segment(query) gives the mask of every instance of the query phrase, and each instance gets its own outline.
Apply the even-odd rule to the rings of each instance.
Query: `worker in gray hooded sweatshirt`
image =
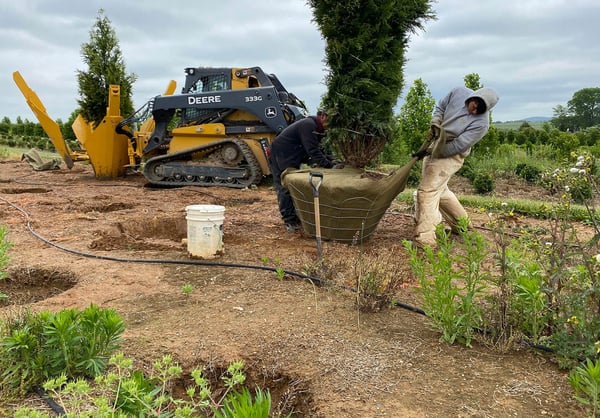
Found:
[[[489,131],[489,112],[500,99],[493,89],[485,87],[475,91],[465,87],[456,87],[436,105],[431,122],[433,131],[441,129],[445,131],[446,143],[435,156],[431,155],[431,148],[415,153],[413,157],[423,158],[422,177],[416,195],[416,215],[415,244],[435,247],[435,229],[444,219],[455,232],[459,218],[468,218],[468,214],[448,186],[449,179],[461,168],[473,145],[479,141]]]

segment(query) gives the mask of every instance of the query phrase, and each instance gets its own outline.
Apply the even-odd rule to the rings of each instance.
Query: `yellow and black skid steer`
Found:
[[[151,99],[133,115],[123,118],[120,114],[120,86],[110,85],[106,117],[96,127],[79,116],[71,126],[83,151],[72,151],[64,139],[57,124],[48,115],[41,101],[17,71],[13,75],[14,80],[26,99],[28,104],[69,168],[77,161],[90,161],[97,178],[113,178],[125,175],[128,167],[140,169],[151,184],[167,186],[183,186],[190,185],[244,188],[261,182],[264,176],[270,175],[269,159],[270,145],[277,134],[294,121],[308,116],[306,105],[293,94],[287,91],[275,75],[265,73],[260,67],[234,68],[195,67],[185,69],[186,78],[181,93],[175,94],[175,82],[171,81],[163,94]]]

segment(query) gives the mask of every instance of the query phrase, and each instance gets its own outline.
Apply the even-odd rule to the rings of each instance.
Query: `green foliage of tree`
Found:
[[[600,88],[584,88],[574,93],[572,98],[568,103],[569,112],[574,116],[575,127],[577,130],[586,128],[600,124]]]
[[[6,135],[9,134],[11,127],[11,125],[10,121],[6,116],[0,123],[0,134]]]
[[[556,135],[552,135],[549,139],[549,144],[551,145],[557,159],[566,158],[570,156],[579,146],[579,142],[576,136],[572,134],[564,132],[560,132]]]
[[[415,0],[408,2],[400,0],[382,0],[378,1],[352,0],[342,2],[335,0],[309,0],[309,4],[313,10],[313,17],[326,42],[325,61],[328,67],[328,73],[325,78],[327,89],[322,101],[330,113],[328,135],[332,148],[344,158],[348,164],[357,167],[364,167],[380,153],[386,143],[393,139],[394,125],[393,110],[403,86],[403,68],[405,61],[405,52],[410,34],[422,27],[424,20],[434,18],[429,0]]]
[[[108,105],[108,92],[111,84],[120,85],[120,109],[122,115],[131,115],[134,110],[132,100],[132,86],[137,77],[134,73],[127,74],[125,64],[116,34],[109,19],[104,15],[104,11],[100,9],[95,23],[90,31],[90,42],[82,44],[81,51],[82,58],[89,71],[77,70],[77,76],[79,87],[79,104],[82,117],[96,126],[100,123],[106,114],[106,109]]]
[[[426,138],[427,133],[430,127],[432,113],[435,105],[435,101],[427,85],[419,77],[414,83],[407,94],[403,105],[400,110],[399,119],[400,140],[407,145],[408,150],[413,151],[418,150]]]
[[[561,105],[557,105],[557,106],[553,108],[553,117],[551,120],[551,124],[555,127],[561,131],[572,131],[574,127],[574,123],[573,119],[568,110],[565,106]]]
[[[600,144],[600,126],[594,126],[577,132],[576,135],[581,145],[593,146],[599,144]]]
[[[492,113],[490,110],[489,115],[490,130],[474,147],[474,149],[489,155],[495,151],[499,144],[497,129],[492,126]],[[484,87],[478,73],[471,73],[464,76],[464,81],[465,87],[475,91]]]
[[[387,164],[400,164],[406,161],[406,157],[419,148],[425,139],[428,130],[430,126],[431,116],[435,102],[427,85],[420,78],[414,81],[406,96],[403,104],[398,115],[396,115],[397,125],[397,131],[392,141],[387,143],[381,155],[381,162]]]
[[[494,126],[491,126],[488,132],[480,141],[475,144],[474,148],[474,152],[481,153],[485,155],[492,155],[496,151],[500,144],[499,133],[498,129]]]
[[[80,145],[78,141],[72,128],[74,122],[80,112],[80,109],[75,109],[70,115],[68,120],[60,126],[61,132],[65,140],[71,149],[75,150],[80,148]]]
[[[483,84],[481,84],[480,77],[478,73],[471,73],[464,76],[464,83],[466,87],[471,89],[473,90],[477,90],[483,87]]]
[[[598,125],[600,125],[600,88],[586,88],[579,90],[573,94],[566,107],[562,105],[558,105],[553,108],[553,118],[550,120],[552,125],[562,131],[570,131],[572,132]]]

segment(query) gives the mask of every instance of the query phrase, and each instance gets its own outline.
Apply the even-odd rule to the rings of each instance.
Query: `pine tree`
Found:
[[[79,87],[79,99],[80,113],[85,120],[97,126],[105,116],[108,103],[108,92],[111,84],[120,85],[120,107],[121,115],[127,116],[133,113],[132,94],[132,86],[137,77],[134,73],[126,74],[125,64],[116,34],[109,19],[104,15],[104,11],[100,9],[95,23],[90,31],[90,42],[82,44],[81,53],[84,63],[88,66],[88,71],[77,70],[77,76]]]
[[[403,67],[405,63],[405,52],[409,39],[409,34],[422,27],[423,20],[434,18],[429,0],[350,0],[346,1],[330,0],[310,0],[314,18],[326,42],[325,59],[328,69],[326,79],[327,91],[322,101],[329,114],[328,140],[334,149],[350,165],[361,168],[377,157],[387,142],[393,140],[394,126],[393,110],[403,87]]]

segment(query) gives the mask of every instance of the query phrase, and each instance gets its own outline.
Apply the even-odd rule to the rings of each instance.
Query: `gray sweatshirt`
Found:
[[[485,87],[475,91],[462,86],[455,88],[439,101],[435,108],[432,119],[432,124],[438,124],[446,131],[447,141],[442,156],[447,157],[458,154],[468,154],[471,147],[481,139],[489,131],[489,112],[495,105],[499,99],[498,95],[493,89]],[[481,98],[484,102],[486,107],[484,112],[476,115],[469,114],[466,102],[473,97]]]

